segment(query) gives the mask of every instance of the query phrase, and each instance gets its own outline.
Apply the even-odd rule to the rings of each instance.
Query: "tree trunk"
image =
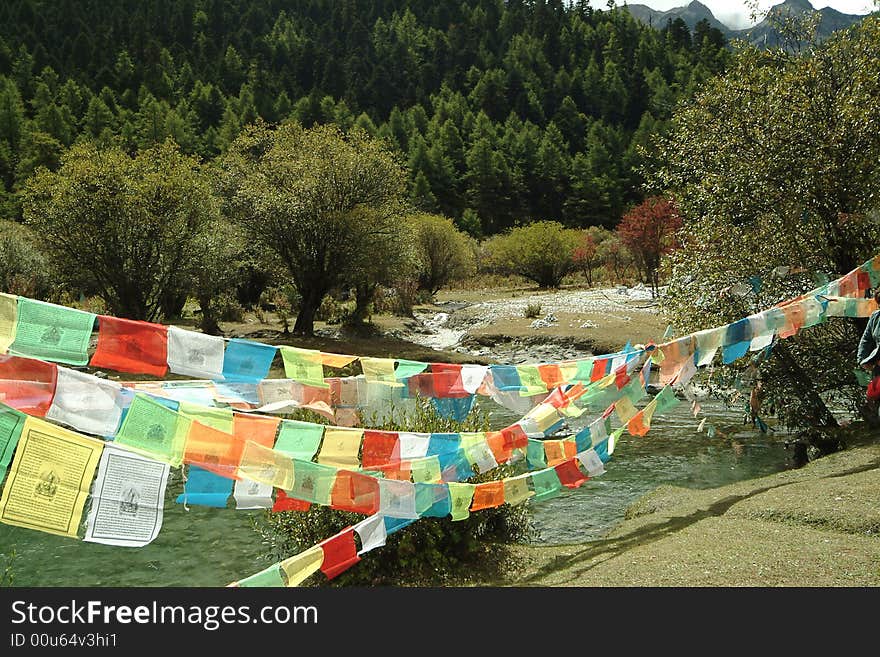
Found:
[[[377,288],[376,284],[368,283],[361,283],[355,285],[355,308],[352,317],[352,325],[360,325],[364,323],[369,314],[369,306],[373,299]]]
[[[805,406],[812,411],[809,419],[811,426],[835,427],[839,426],[837,421],[818,393],[809,377],[792,355],[787,345],[778,340],[773,349],[773,354],[779,357],[785,367],[786,372],[797,393],[804,401]]]
[[[302,294],[302,300],[301,305],[294,327],[294,333],[298,335],[311,336],[314,334],[314,326],[315,316],[324,296],[323,292],[316,292],[314,288],[310,288],[310,292]]]
[[[201,312],[200,328],[203,333],[210,335],[223,335],[219,325],[217,315],[213,307],[209,297],[198,298]]]

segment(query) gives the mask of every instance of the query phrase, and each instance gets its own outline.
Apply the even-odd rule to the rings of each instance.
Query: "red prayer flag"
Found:
[[[598,359],[594,361],[590,380],[593,382],[600,380],[606,375],[608,367],[610,363],[610,359]]]
[[[475,486],[470,510],[475,511],[488,508],[493,508],[501,506],[504,502],[504,482],[500,480],[491,482],[482,483]]]
[[[433,378],[434,396],[441,398],[452,398],[469,396],[469,393],[464,389],[461,377],[461,373],[462,365],[454,364],[433,363],[430,367]]]
[[[366,430],[363,437],[362,468],[373,468],[400,463],[399,435],[395,432],[376,431]]]
[[[353,565],[360,561],[357,552],[353,528],[349,527],[341,533],[319,544],[324,554],[321,570],[328,579],[333,579]]]
[[[45,416],[54,398],[57,380],[57,366],[51,363],[8,355],[0,355],[0,401],[26,414],[41,417]]]
[[[525,448],[528,443],[528,437],[522,428],[519,424],[515,424],[500,430],[505,439],[505,446],[511,449],[518,448]]]
[[[90,361],[90,367],[111,369],[115,371],[150,375],[162,377],[168,372],[167,357],[167,326],[141,321],[137,321],[99,315],[99,330],[96,350]]]
[[[288,496],[282,489],[277,489],[277,493],[274,505],[271,511],[273,512],[290,511],[297,511],[301,512],[308,511],[311,505],[308,501],[296,499]]]
[[[579,487],[589,479],[580,469],[576,458],[572,458],[557,465],[554,468],[560,481],[565,487],[574,489]]]

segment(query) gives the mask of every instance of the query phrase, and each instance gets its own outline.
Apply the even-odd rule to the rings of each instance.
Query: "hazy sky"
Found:
[[[750,18],[751,10],[743,0],[699,0],[710,9],[716,18],[729,27],[735,29],[739,29],[755,24]],[[874,10],[874,4],[869,0],[811,0],[811,4],[817,9],[830,6],[844,13],[851,14],[866,14]],[[642,4],[658,10],[665,10],[689,4],[690,0],[627,0],[627,4]],[[765,11],[782,0],[763,0],[758,3],[760,10]],[[604,0],[592,0],[591,5],[597,8],[604,9],[606,4]],[[617,5],[622,5],[624,0],[617,0]]]

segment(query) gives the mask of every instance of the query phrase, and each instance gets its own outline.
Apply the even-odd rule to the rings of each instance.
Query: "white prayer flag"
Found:
[[[384,519],[381,515],[376,514],[365,519],[353,527],[354,530],[360,538],[362,547],[358,554],[358,556],[386,544],[387,534]]]
[[[57,371],[57,381],[55,394],[51,405],[46,414],[46,418],[63,423],[83,432],[100,436],[112,436],[116,433],[121,417],[123,401],[123,390],[120,384],[71,369],[59,367]]]
[[[482,384],[489,366],[472,365],[464,365],[461,370],[461,378],[463,387],[467,393],[474,394]]]
[[[419,517],[416,511],[415,488],[413,482],[385,479],[379,479],[380,497],[380,514],[395,518],[418,519]]]
[[[406,461],[419,458],[426,456],[430,440],[430,434],[423,433],[399,432],[400,458],[402,461]]]
[[[578,459],[582,464],[590,477],[597,477],[605,472],[604,464],[594,449],[589,449],[576,455]]]
[[[167,362],[171,372],[198,378],[205,378],[222,380],[225,345],[223,338],[169,326],[168,331]]]
[[[270,485],[254,481],[240,479],[235,481],[234,490],[233,494],[236,504],[236,509],[258,509],[263,508],[272,509],[274,502],[272,497],[274,488]]]
[[[92,492],[91,505],[87,519],[84,541],[120,546],[142,547],[155,539],[162,525],[165,492],[170,465],[123,450],[109,446],[103,450]]]

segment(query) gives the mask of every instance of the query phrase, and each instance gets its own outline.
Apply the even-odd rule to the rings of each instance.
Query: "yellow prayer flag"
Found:
[[[25,422],[0,503],[0,520],[4,523],[75,538],[81,521],[84,506],[103,448],[103,443],[34,418],[29,417]]]
[[[324,432],[323,440],[317,460],[318,463],[354,470],[358,468],[360,463],[359,456],[364,430],[360,429],[351,429],[335,427],[327,427]]]
[[[562,380],[566,383],[570,383],[574,381],[579,369],[577,362],[564,362],[559,364],[559,369]]]
[[[289,491],[294,485],[294,466],[292,458],[280,452],[266,447],[256,442],[247,440],[244,447],[238,473],[241,478]]]
[[[287,581],[286,586],[291,587],[298,586],[310,576],[319,570],[323,563],[324,553],[321,547],[315,546],[303,552],[287,559],[281,562],[280,566],[286,577]]]
[[[546,431],[560,420],[558,410],[550,404],[540,404],[527,415],[527,418],[532,419],[541,433],[546,433]]]
[[[17,312],[18,300],[16,296],[0,293],[0,354],[7,352],[9,346],[14,342],[15,338],[17,322]]]
[[[622,423],[625,424],[636,415],[637,411],[630,399],[625,396],[623,396],[615,402],[615,410]]]
[[[354,361],[358,357],[354,356],[321,352],[320,357],[323,365],[335,368],[342,368]]]
[[[394,371],[395,367],[395,359],[385,358],[376,358],[360,357],[360,361],[366,381],[369,383],[382,383],[394,387],[403,387],[403,384],[398,381],[395,377]]]
[[[534,491],[530,489],[528,484],[529,478],[529,473],[515,477],[504,479],[504,495],[505,503],[513,505],[522,503],[534,495]]]

